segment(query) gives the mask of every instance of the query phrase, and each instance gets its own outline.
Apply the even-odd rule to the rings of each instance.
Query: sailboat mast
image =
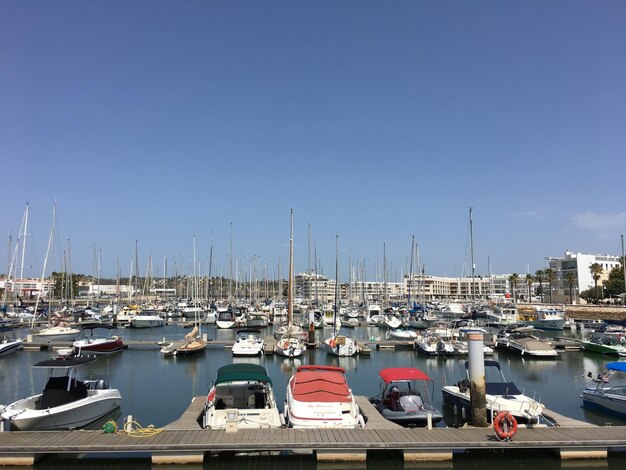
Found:
[[[475,291],[474,287],[475,271],[474,255],[473,238],[473,228],[472,213],[473,209],[471,206],[469,209],[469,219],[470,241],[470,245],[471,267],[471,296],[473,301],[475,298]]]
[[[27,203],[26,206],[25,216],[24,229],[22,247],[21,267],[20,272],[20,279],[23,280],[24,278],[24,271],[25,255],[26,247],[27,231],[28,223],[29,207],[29,203]],[[22,285],[23,287],[23,282]]]
[[[338,234],[336,234],[336,248],[335,279],[336,280],[335,287],[335,296],[334,315],[333,328],[336,336],[337,330],[337,318],[339,298],[339,272],[338,249]]]
[[[293,209],[291,209],[290,234],[290,241],[289,248],[290,252],[289,261],[289,268],[288,293],[288,324],[290,328],[293,318]]]
[[[414,236],[412,236],[411,251],[410,261],[409,276],[408,288],[407,297],[407,306],[410,310],[411,306],[411,284],[413,280],[413,269],[414,249],[415,245]]]

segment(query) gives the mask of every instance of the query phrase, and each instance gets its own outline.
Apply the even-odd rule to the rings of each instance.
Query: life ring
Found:
[[[285,341],[283,344],[283,349],[285,349],[289,348],[289,343]]]
[[[331,348],[335,348],[336,344],[336,341],[334,339],[330,339],[329,344],[329,345]]]
[[[493,425],[495,433],[499,440],[505,440],[510,441],[517,431],[518,424],[515,418],[509,411],[504,411],[497,414],[493,421]]]

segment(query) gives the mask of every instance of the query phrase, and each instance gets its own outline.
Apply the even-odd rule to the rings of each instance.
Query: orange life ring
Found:
[[[283,344],[283,349],[287,349],[289,347],[289,343],[285,341]]]
[[[515,418],[509,411],[504,411],[497,414],[497,415],[493,420],[493,425],[495,433],[499,440],[511,440],[516,433],[517,432],[518,424]]]
[[[336,345],[336,341],[333,339],[332,338],[329,342],[329,346],[332,348],[334,348]]]

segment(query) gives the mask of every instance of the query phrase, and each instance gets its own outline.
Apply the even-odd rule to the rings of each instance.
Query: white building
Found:
[[[575,283],[572,294],[573,299],[576,303],[580,303],[579,293],[595,286],[595,284],[590,269],[591,264],[597,263],[602,266],[603,270],[598,285],[602,285],[603,282],[607,280],[610,272],[613,268],[621,266],[619,256],[596,254],[589,254],[577,253],[566,251],[564,257],[560,258],[547,258],[549,267],[555,271],[556,279],[553,283],[553,301],[557,303],[569,303],[569,283],[567,279],[568,273],[573,273],[575,277]]]

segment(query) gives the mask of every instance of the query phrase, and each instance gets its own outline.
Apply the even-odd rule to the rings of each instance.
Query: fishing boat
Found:
[[[308,365],[298,367],[295,374],[290,378],[287,388],[284,410],[286,420],[289,426],[295,428],[356,428],[364,426],[364,419],[351,391],[348,386],[344,369],[339,367]]]
[[[620,384],[608,386],[615,374],[620,373],[626,374],[626,362],[613,362],[606,364],[607,373],[601,375],[596,379],[592,379],[597,385],[585,388],[582,393],[583,407],[587,409],[596,410],[625,419],[626,419],[626,382],[622,381]]]
[[[428,425],[429,419],[431,424],[435,424],[442,420],[443,414],[432,405],[432,396],[434,392],[434,381],[426,374],[417,368],[385,368],[378,373],[381,379],[381,392],[376,396],[369,399],[383,417],[397,424],[408,427],[419,426],[423,427]]]
[[[487,416],[488,422],[501,411],[508,411],[514,416],[518,423],[534,424],[538,422],[545,408],[541,403],[526,395],[512,382],[507,381],[501,369],[499,362],[492,360],[485,360],[485,381]],[[469,418],[471,414],[469,371],[469,361],[465,361],[466,377],[454,385],[442,387],[444,405],[452,409],[456,415]]]
[[[263,354],[265,346],[265,342],[261,336],[261,331],[256,329],[243,329],[237,331],[235,343],[232,348],[232,356],[257,356]]]
[[[32,367],[49,369],[49,377],[42,393],[19,400],[7,406],[0,416],[4,420],[9,421],[11,427],[20,430],[54,430],[73,429],[83,427],[110,413],[119,407],[121,402],[121,396],[118,390],[110,388],[106,380],[87,380],[81,381],[76,378],[76,372],[77,368],[96,362],[95,356],[59,356],[58,357],[37,363]]]
[[[284,419],[278,409],[272,386],[272,382],[264,367],[256,364],[236,363],[220,367],[207,397],[202,418],[203,427],[207,429],[268,428],[277,428],[284,425]]]
[[[16,338],[12,328],[6,327],[0,327],[0,356],[8,355],[15,352],[22,347],[23,340]]]
[[[122,350],[126,347],[121,336],[112,335],[113,330],[117,329],[115,326],[99,325],[98,326],[84,327],[80,335],[72,346],[77,356],[83,353],[90,354],[111,354]],[[107,332],[107,335],[102,334],[103,330]]]

